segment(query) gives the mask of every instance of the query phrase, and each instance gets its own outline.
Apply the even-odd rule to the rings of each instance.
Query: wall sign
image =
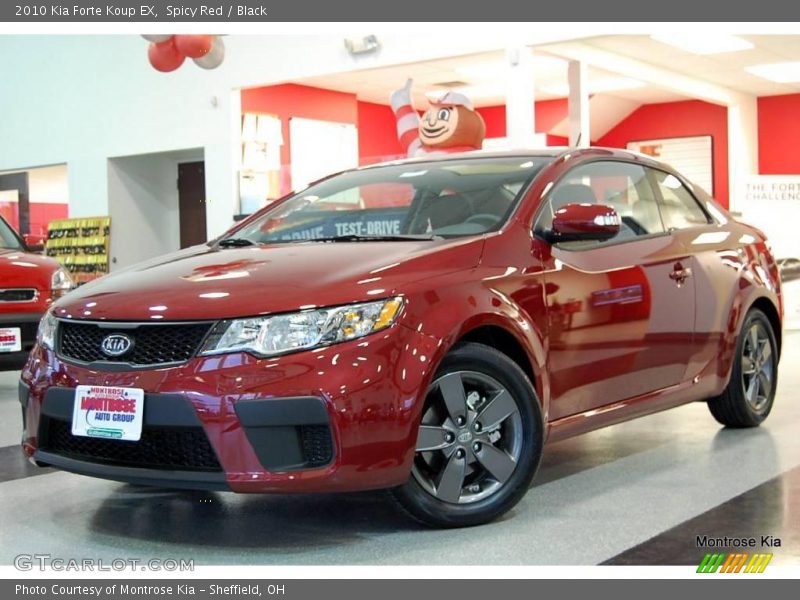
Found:
[[[744,178],[738,198],[737,207],[742,215],[742,220],[757,227],[766,233],[770,240],[777,259],[792,258],[800,258],[800,238],[797,234],[797,224],[800,220],[800,175],[791,175],[779,176],[763,175]]]

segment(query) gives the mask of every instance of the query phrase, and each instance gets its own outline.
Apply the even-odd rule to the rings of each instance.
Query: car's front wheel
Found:
[[[763,312],[757,309],[751,309],[746,316],[738,338],[730,380],[724,392],[708,402],[709,409],[718,422],[729,427],[741,428],[758,426],[769,414],[773,406],[777,384],[778,349],[775,334],[768,318]]]
[[[532,384],[520,367],[505,355],[490,347],[468,342],[457,347],[444,359],[427,393],[419,430],[411,476],[406,484],[393,490],[394,496],[405,510],[423,523],[441,527],[453,527],[477,525],[493,520],[513,507],[527,491],[540,461],[543,442],[543,427],[540,406]]]

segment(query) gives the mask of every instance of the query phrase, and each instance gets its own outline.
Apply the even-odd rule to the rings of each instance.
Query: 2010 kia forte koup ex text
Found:
[[[67,294],[46,314],[19,387],[24,417],[23,449],[37,463],[92,476],[143,484],[250,492],[323,492],[386,488],[412,516],[439,527],[487,523],[514,506],[530,487],[546,442],[694,401],[706,401],[717,421],[731,427],[755,427],[767,417],[773,405],[781,340],[782,301],[778,269],[762,232],[741,223],[671,168],[640,155],[598,148],[428,157],[354,170],[329,177],[257,213],[215,241],[115,273]]]

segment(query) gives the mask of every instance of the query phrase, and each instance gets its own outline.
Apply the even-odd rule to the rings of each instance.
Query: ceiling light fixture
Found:
[[[746,71],[761,78],[780,83],[796,83],[800,82],[800,62],[782,62],[780,63],[763,64],[745,67]]]
[[[381,47],[381,44],[376,35],[367,35],[363,37],[349,37],[344,39],[344,43],[345,47],[351,55],[357,55],[366,54],[379,51]]]
[[[694,54],[703,55],[749,50],[755,47],[752,43],[742,38],[731,35],[711,35],[707,34],[699,35],[660,34],[649,36],[654,40],[686,51]]]

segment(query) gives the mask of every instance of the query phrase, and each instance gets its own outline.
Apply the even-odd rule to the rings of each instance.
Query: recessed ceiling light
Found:
[[[597,93],[608,92],[639,88],[645,86],[645,83],[636,79],[624,77],[606,77],[606,78],[590,80],[588,84],[588,89],[589,93]],[[542,91],[548,94],[556,96],[566,96],[570,93],[568,84],[560,84],[543,87]]]
[[[757,76],[774,82],[783,83],[795,83],[800,82],[800,62],[783,62],[779,63],[765,64],[744,67],[746,71]]]
[[[747,50],[754,48],[754,44],[742,38],[731,35],[682,35],[676,34],[668,35],[652,35],[651,38],[655,40],[684,50],[695,54],[703,55]]]

